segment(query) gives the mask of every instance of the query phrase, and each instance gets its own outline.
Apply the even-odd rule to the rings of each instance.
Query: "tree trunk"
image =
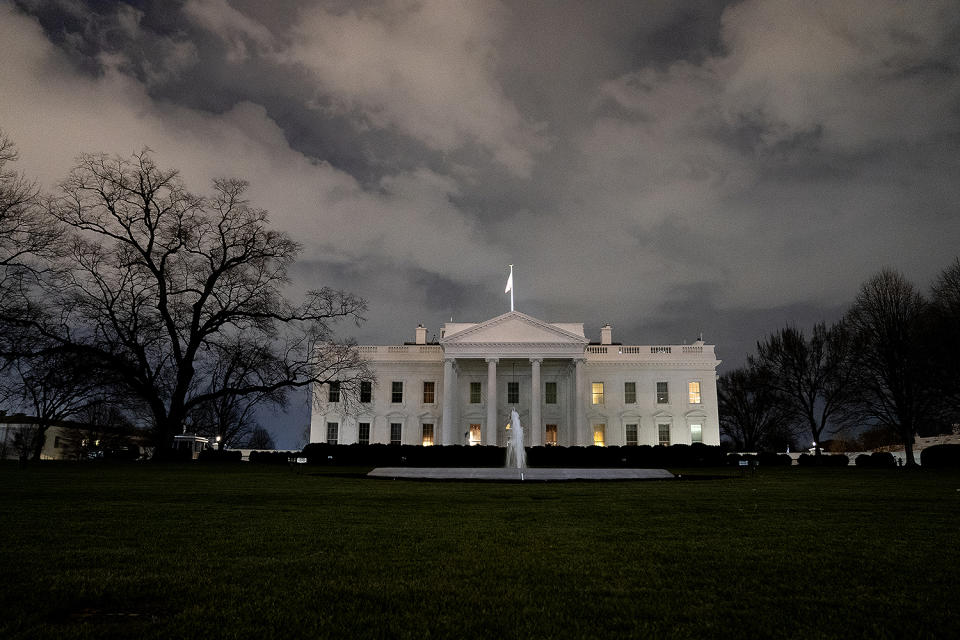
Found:
[[[47,425],[38,423],[32,441],[32,446],[31,459],[38,462],[41,458],[42,452],[45,442],[46,437]]]

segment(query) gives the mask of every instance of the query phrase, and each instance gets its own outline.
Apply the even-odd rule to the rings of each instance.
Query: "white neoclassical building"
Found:
[[[622,445],[719,444],[716,375],[717,361],[713,346],[698,341],[691,345],[624,345],[613,342],[611,326],[603,326],[599,343],[587,340],[582,323],[547,323],[514,310],[481,323],[447,323],[442,327],[439,342],[427,343],[427,329],[418,326],[414,342],[400,345],[357,347],[376,374],[376,383],[361,385],[359,402],[345,403],[336,382],[315,387],[310,441],[335,444],[370,443],[421,445],[476,444],[505,446],[511,408],[518,409],[527,445],[598,446]]]

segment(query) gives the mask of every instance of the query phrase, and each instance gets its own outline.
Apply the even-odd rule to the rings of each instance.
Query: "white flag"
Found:
[[[505,293],[511,292],[513,288],[513,284],[512,269],[511,272],[508,278],[507,285],[506,283]]]

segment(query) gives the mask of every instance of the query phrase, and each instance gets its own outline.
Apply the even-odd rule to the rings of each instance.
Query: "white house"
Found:
[[[547,323],[514,310],[481,323],[447,323],[442,327],[439,342],[427,343],[427,329],[417,326],[415,342],[391,346],[358,346],[376,375],[376,383],[361,385],[359,403],[345,403],[337,383],[319,385],[314,391],[310,441],[345,444],[374,443],[419,445],[450,444],[506,444],[510,410],[515,407],[520,415],[527,445],[587,446],[681,444],[719,445],[715,347],[698,341],[691,345],[630,346],[613,343],[611,326],[601,327],[601,341],[592,344],[585,336],[583,323]]]

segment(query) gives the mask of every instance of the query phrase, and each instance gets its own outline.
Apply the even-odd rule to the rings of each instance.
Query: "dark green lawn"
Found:
[[[773,469],[742,478],[656,482],[519,484],[438,483],[377,480],[249,465],[226,468],[44,464],[24,467],[0,463],[0,637],[331,637],[335,638],[828,637],[960,637],[960,473],[849,469]]]

